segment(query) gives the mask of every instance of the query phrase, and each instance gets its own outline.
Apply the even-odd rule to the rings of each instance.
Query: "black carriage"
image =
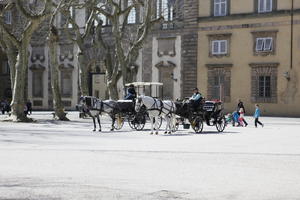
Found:
[[[124,124],[125,121],[127,121],[130,127],[138,131],[143,130],[144,126],[145,126],[147,114],[145,109],[142,109],[138,112],[135,111],[135,102],[131,100],[120,100],[116,102],[116,121],[115,128],[118,130],[122,128]]]
[[[177,119],[177,129],[180,123],[181,123],[185,129],[187,129],[191,126],[196,133],[201,133],[203,130],[204,121],[208,126],[216,126],[216,128],[219,132],[223,132],[226,126],[226,122],[225,117],[223,113],[223,103],[220,101],[202,101],[198,107],[196,108],[193,107],[191,102],[189,101],[185,101],[187,102],[178,102],[176,103],[177,109],[177,115],[181,116]],[[187,118],[188,122],[189,123],[185,123],[185,122]]]
[[[95,97],[87,96],[88,97],[84,97],[84,104],[81,104],[77,105],[77,109],[80,113],[79,112],[79,117],[87,116],[87,113],[90,112],[96,111],[100,114],[106,110],[103,110],[104,105],[111,108],[112,109],[111,113],[107,113],[112,117],[114,123],[113,125],[114,129],[119,130],[123,127],[125,121],[129,121],[128,122],[131,128],[137,130],[141,130],[144,128],[146,121],[146,116],[147,114],[145,110],[141,110],[138,112],[135,111],[135,105],[134,101],[130,100],[124,100],[112,101],[111,100],[112,104],[107,104],[106,102],[99,99]]]

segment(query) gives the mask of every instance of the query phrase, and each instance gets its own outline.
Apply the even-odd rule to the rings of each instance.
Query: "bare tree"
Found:
[[[115,99],[118,98],[116,91],[117,83],[122,76],[124,85],[129,82],[132,82],[133,78],[131,75],[132,67],[135,63],[146,39],[154,24],[162,20],[162,17],[156,18],[154,12],[155,10],[154,1],[150,0],[130,0],[132,1],[124,0],[108,0],[100,7],[96,7],[97,14],[105,16],[110,22],[113,44],[110,39],[107,41],[103,36],[101,31],[103,23],[99,23],[97,34],[97,40],[99,45],[106,50],[106,70],[107,84],[111,98]],[[131,12],[136,12],[137,10],[141,10],[140,21],[135,23],[133,26],[128,24],[128,18]]]
[[[92,6],[96,5],[96,0],[89,0],[82,2],[84,3],[79,3],[75,0],[71,0],[66,2],[61,6],[60,11],[63,16],[67,19],[64,29],[67,35],[69,40],[70,40],[78,46],[79,50],[77,53],[78,63],[79,61],[80,75],[80,89],[81,95],[85,96],[89,95],[89,88],[88,83],[89,69],[88,67],[92,61],[94,61],[98,59],[96,55],[91,53],[91,49],[96,49],[96,45],[93,41],[92,36],[93,38],[93,28],[95,16],[95,12]],[[84,27],[80,27],[80,26],[74,18],[73,15],[73,9],[78,9],[76,10],[82,9],[91,10],[88,14],[87,20]],[[68,28],[70,24],[72,28]]]
[[[143,45],[151,29],[155,23],[163,18],[155,19],[154,16],[154,3],[150,0],[134,0],[130,1],[126,0],[86,0],[84,4],[79,4],[74,1],[69,2],[69,6],[64,7],[62,13],[68,18],[67,23],[71,24],[75,34],[73,35],[66,29],[70,39],[77,44],[80,50],[78,53],[78,59],[80,67],[80,81],[82,95],[88,95],[88,63],[94,55],[94,60],[98,59],[99,52],[96,54],[91,55],[89,49],[96,49],[101,50],[102,56],[105,62],[106,84],[108,89],[109,95],[111,99],[118,99],[118,95],[117,84],[121,77],[123,77],[123,83],[131,82],[133,78],[131,75],[132,67],[138,58],[139,52]],[[84,8],[90,11],[88,15],[84,29],[78,25],[72,16],[69,7]],[[128,23],[128,17],[130,13],[138,10],[143,10],[140,14],[140,21],[134,25]],[[111,31],[104,31],[108,29]]]
[[[52,6],[53,13],[50,19],[49,26],[48,42],[50,55],[51,80],[51,86],[53,97],[53,105],[55,113],[55,116],[60,120],[65,121],[69,121],[69,120],[66,116],[66,115],[62,101],[59,80],[59,69],[58,56],[57,49],[59,41],[59,32],[57,28],[56,28],[54,24],[54,20],[58,13],[60,8],[63,4],[65,2],[64,0],[60,0],[59,4],[56,6]]]
[[[28,121],[29,119],[25,116],[24,112],[25,100],[25,93],[26,81],[28,65],[28,47],[30,43],[31,38],[34,32],[38,29],[41,24],[50,14],[49,9],[52,3],[52,0],[44,0],[44,8],[40,10],[32,10],[28,9],[27,2],[20,0],[11,0],[6,6],[3,10],[4,11],[15,9],[20,13],[25,20],[23,26],[19,26],[17,30],[11,27],[4,22],[3,17],[1,17],[0,24],[0,28],[4,35],[5,40],[7,40],[6,44],[6,48],[14,49],[10,47],[13,47],[17,49],[17,57],[15,65],[11,67],[12,75],[13,88],[12,107],[12,119],[15,121]],[[12,58],[10,64],[14,65],[14,58]]]

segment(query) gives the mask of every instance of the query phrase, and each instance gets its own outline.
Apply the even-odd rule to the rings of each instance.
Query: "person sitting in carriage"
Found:
[[[200,94],[198,88],[194,88],[193,90],[193,94],[191,98],[189,99],[191,103],[192,107],[194,111],[198,110],[198,109],[200,106],[203,98],[201,94],[201,92]]]
[[[137,96],[135,89],[133,84],[130,84],[128,89],[127,90],[127,94],[124,99],[127,100],[134,100]]]

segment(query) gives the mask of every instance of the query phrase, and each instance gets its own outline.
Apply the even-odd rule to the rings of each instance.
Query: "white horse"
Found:
[[[115,114],[116,106],[116,101],[112,100],[107,100],[103,101],[98,99],[94,97],[88,96],[83,96],[85,97],[81,97],[80,102],[80,104],[79,104],[81,108],[80,111],[88,115],[93,118],[94,127],[93,131],[96,131],[96,119],[97,119],[99,126],[99,132],[101,132],[101,125],[100,118],[99,116],[103,114],[107,114],[111,117],[112,121],[111,131],[112,131],[116,128],[114,126],[116,117],[115,119],[116,112]]]
[[[176,110],[176,106],[174,102],[169,100],[165,100],[163,101],[152,97],[146,96],[139,96],[136,100],[135,107],[135,111],[138,112],[142,106],[145,106],[150,118],[151,124],[151,133],[152,135],[155,128],[156,134],[158,134],[158,130],[159,118],[161,116],[165,119],[167,123],[165,131],[165,134],[168,133],[170,134],[175,131],[175,128],[173,123],[174,121],[174,114]]]

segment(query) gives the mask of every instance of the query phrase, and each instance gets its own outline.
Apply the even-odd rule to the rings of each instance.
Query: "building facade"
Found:
[[[300,58],[299,54],[300,44],[300,0],[201,0],[199,3],[199,12],[198,23],[199,27],[198,38],[198,79],[197,83],[202,93],[209,99],[221,99],[225,104],[226,112],[236,110],[237,100],[240,99],[245,103],[247,115],[253,112],[255,103],[260,105],[264,115],[293,116],[300,116],[300,106],[298,102],[300,101],[299,81],[300,77]]]
[[[148,81],[162,82],[164,84],[163,93],[165,99],[176,99],[191,96],[192,90],[196,86],[197,80],[197,42],[198,38],[197,27],[198,5],[199,0],[184,0],[180,1],[160,0],[156,0],[156,13],[163,16],[165,20],[161,23],[156,25],[146,44],[142,52],[142,67],[141,80]]]

